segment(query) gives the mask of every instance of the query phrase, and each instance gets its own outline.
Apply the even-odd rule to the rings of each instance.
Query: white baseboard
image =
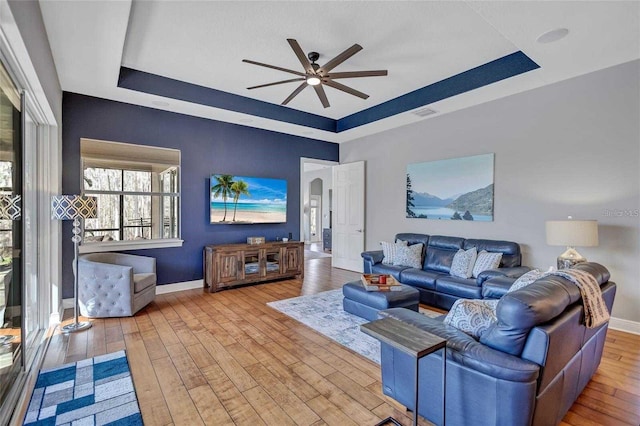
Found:
[[[175,292],[179,291],[195,289],[203,287],[203,280],[201,279],[199,280],[189,281],[170,284],[156,286],[156,294],[163,294]]]
[[[640,335],[640,322],[638,322],[617,318],[611,316],[609,323],[609,328],[617,330],[634,334]]]

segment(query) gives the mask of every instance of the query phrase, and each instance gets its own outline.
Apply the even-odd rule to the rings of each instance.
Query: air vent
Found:
[[[424,108],[412,112],[413,114],[418,116],[421,117],[425,117],[436,113],[438,112],[430,108]]]

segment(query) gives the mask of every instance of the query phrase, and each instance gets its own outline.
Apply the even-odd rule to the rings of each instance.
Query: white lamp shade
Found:
[[[596,220],[564,220],[560,221],[546,221],[546,240],[548,245],[556,246],[579,247],[590,247],[598,245],[598,228]]]
[[[97,197],[77,195],[60,195],[52,197],[52,202],[51,206],[52,210],[52,219],[65,220],[72,220],[76,218],[93,218],[97,217]]]

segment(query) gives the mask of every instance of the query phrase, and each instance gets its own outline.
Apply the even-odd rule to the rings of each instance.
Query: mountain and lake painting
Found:
[[[493,221],[493,210],[494,188],[493,180],[494,172],[494,153],[482,155],[411,164],[407,165],[406,188],[406,217],[442,220],[460,220]]]
[[[287,192],[287,180],[266,178],[213,174],[210,180],[210,223],[215,224],[245,224],[268,223],[286,223]]]

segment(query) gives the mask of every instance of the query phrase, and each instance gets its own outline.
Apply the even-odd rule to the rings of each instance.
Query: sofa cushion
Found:
[[[431,236],[429,240],[429,244],[426,251],[423,268],[425,270],[433,270],[446,273],[450,273],[451,264],[456,253],[462,246],[464,242],[464,239],[456,237],[438,236]]]
[[[407,266],[413,268],[421,268],[421,257],[423,249],[423,243],[406,246],[397,246],[396,257],[393,264],[396,266]]]
[[[463,278],[471,278],[477,255],[477,251],[475,247],[468,250],[459,249],[454,256],[450,272],[452,276]]]
[[[481,297],[482,288],[478,286],[475,280],[455,277],[448,275],[436,279],[436,290],[438,292],[455,296],[459,298],[474,299],[480,299]]]
[[[511,285],[507,291],[509,293],[525,287],[531,284],[541,277],[543,273],[536,269],[530,271],[517,278],[515,282]]]
[[[472,247],[476,247],[479,252],[483,250],[490,252],[498,252],[503,253],[500,266],[503,267],[513,267],[521,265],[521,252],[519,244],[514,242],[497,240],[471,239],[466,239],[462,248],[466,250]]]
[[[498,300],[479,300],[459,299],[453,305],[451,309],[444,319],[444,323],[452,326],[468,334],[477,339],[497,320],[495,312]]]
[[[139,273],[133,275],[134,285],[134,293],[138,293],[151,286],[156,284],[156,273]]]
[[[483,250],[478,253],[473,269],[473,277],[477,277],[482,272],[486,270],[498,268],[502,257],[502,253],[494,253],[488,252]]]
[[[393,265],[395,261],[398,247],[407,246],[407,241],[398,240],[394,243],[383,241],[380,242],[382,249],[384,257],[382,263],[386,264]]]
[[[400,276],[400,281],[404,284],[431,290],[435,290],[435,283],[438,278],[447,276],[446,274],[435,271],[426,271],[415,268],[408,268],[401,271]]]

